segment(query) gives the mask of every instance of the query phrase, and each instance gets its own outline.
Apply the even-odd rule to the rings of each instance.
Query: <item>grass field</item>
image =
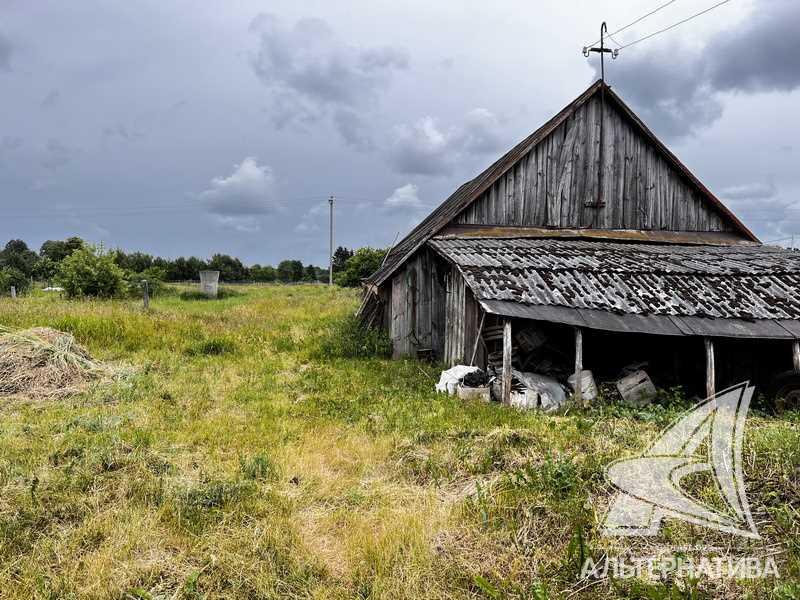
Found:
[[[579,581],[580,558],[626,549],[622,543],[601,540],[597,527],[611,492],[602,475],[605,463],[637,453],[688,404],[666,394],[658,405],[637,412],[603,404],[564,416],[550,416],[461,401],[432,393],[438,368],[415,362],[336,356],[335,324],[358,305],[354,292],[320,286],[251,287],[225,300],[209,301],[168,296],[154,299],[147,314],[134,301],[70,302],[50,297],[0,300],[0,324],[15,327],[48,326],[70,332],[98,359],[133,365],[135,375],[65,400],[2,399],[0,408],[0,595],[4,598],[613,598],[800,598],[800,417],[750,415],[746,439],[748,491],[764,541],[732,549],[753,555],[776,552],[781,579],[649,583],[633,580]],[[664,533],[669,544],[742,543],[677,522],[667,522]],[[711,483],[699,477],[693,484],[698,497],[710,496]]]

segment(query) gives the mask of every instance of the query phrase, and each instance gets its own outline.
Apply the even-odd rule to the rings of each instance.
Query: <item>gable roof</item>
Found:
[[[619,97],[602,80],[598,80],[550,120],[518,144],[475,178],[463,184],[448,198],[432,212],[390,251],[382,267],[367,280],[367,284],[380,285],[419,248],[444,228],[460,213],[519,161],[525,155],[550,134],[596,94],[604,89],[606,101],[614,105],[633,126],[673,168],[683,175],[705,200],[711,204],[740,233],[749,240],[758,243],[758,238],[707,188],[682,164]]]

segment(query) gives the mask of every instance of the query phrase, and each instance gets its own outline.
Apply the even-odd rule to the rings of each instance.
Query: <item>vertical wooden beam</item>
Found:
[[[793,367],[794,371],[800,372],[800,340],[795,339],[792,343]]]
[[[714,344],[712,339],[708,337],[704,338],[706,357],[706,388],[707,398],[712,398],[715,394],[715,367]]]
[[[577,405],[582,405],[582,387],[581,383],[583,367],[583,340],[582,329],[576,326],[575,331],[575,382],[575,400]]]
[[[481,340],[482,334],[486,313],[482,310],[482,314],[479,327],[477,331],[469,365],[470,366],[474,366],[476,356],[477,352],[478,346]]]
[[[510,399],[512,380],[512,340],[511,319],[504,319],[503,340],[503,360],[502,383],[502,403],[506,405],[510,404]]]

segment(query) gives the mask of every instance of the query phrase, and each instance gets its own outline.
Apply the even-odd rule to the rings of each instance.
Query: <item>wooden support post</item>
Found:
[[[484,324],[486,313],[482,312],[481,320],[476,336],[469,366],[474,366],[476,356],[478,347],[482,337],[482,332]]]
[[[148,283],[145,279],[142,283],[143,283],[143,306],[144,310],[149,310],[149,288]]]
[[[12,286],[14,285],[10,286],[10,290],[11,298],[14,299],[15,299],[17,295],[16,292],[16,286]]]
[[[577,405],[582,405],[582,385],[581,385],[583,366],[583,342],[582,329],[576,326],[575,331],[575,401]]]
[[[795,372],[800,372],[800,340],[795,339],[792,344],[793,360],[793,368]]]
[[[503,360],[502,383],[502,403],[506,405],[510,405],[510,399],[512,380],[512,340],[511,319],[505,319],[503,333]]]
[[[704,338],[706,354],[706,388],[707,398],[712,398],[715,394],[715,367],[714,344],[712,339],[708,337]]]

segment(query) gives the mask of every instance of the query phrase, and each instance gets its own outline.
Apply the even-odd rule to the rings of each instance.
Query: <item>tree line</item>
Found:
[[[247,267],[240,259],[226,254],[214,254],[207,260],[192,256],[169,259],[141,252],[127,252],[117,249],[107,251],[100,247],[90,245],[78,237],[70,237],[64,240],[49,240],[43,243],[38,252],[32,249],[21,239],[10,240],[0,252],[0,292],[7,292],[12,285],[20,292],[25,291],[33,280],[64,285],[77,278],[95,277],[121,281],[108,287],[114,290],[128,282],[133,285],[143,279],[153,283],[198,280],[200,270],[218,270],[222,282],[253,282],[274,283],[322,282],[328,280],[328,269],[290,259],[279,262],[276,266],[256,264]],[[363,248],[353,250],[339,246],[333,256],[334,282],[341,286],[356,287],[380,266],[386,251],[381,249]],[[82,293],[77,295],[118,295],[114,293]],[[88,285],[90,289],[96,291],[94,285]]]

